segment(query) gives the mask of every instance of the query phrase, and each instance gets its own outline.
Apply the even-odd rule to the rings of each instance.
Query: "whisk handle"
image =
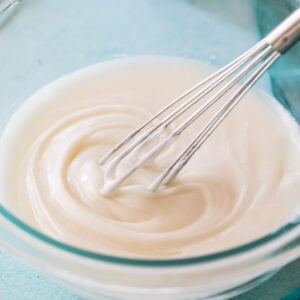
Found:
[[[300,8],[298,8],[289,16],[284,20],[274,29],[265,37],[266,42],[271,45],[273,49],[283,54],[285,52],[288,50],[296,43],[300,40]]]

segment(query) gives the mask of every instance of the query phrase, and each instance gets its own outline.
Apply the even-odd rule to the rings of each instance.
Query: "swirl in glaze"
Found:
[[[102,168],[97,164],[98,159],[109,149],[150,116],[156,108],[167,103],[171,96],[186,88],[210,72],[208,67],[185,60],[161,58],[128,60],[90,67],[44,88],[23,106],[12,120],[3,137],[6,161],[16,161],[11,164],[18,179],[11,183],[6,180],[5,199],[14,199],[8,204],[25,221],[58,240],[90,250],[112,254],[135,257],[164,258],[192,256],[227,249],[250,241],[274,230],[295,217],[299,212],[298,198],[300,186],[299,168],[300,164],[298,128],[291,118],[270,98],[265,102],[252,93],[222,125],[185,168],[174,183],[158,193],[150,193],[145,186],[177,157],[197,131],[202,121],[156,159],[131,176],[115,195],[107,197],[100,194],[104,181]],[[164,87],[163,95],[156,94],[151,88],[155,85]],[[128,91],[134,82],[143,88]],[[4,143],[8,134],[13,142]],[[191,77],[182,81],[182,76],[187,74]],[[146,81],[155,81],[147,88]],[[34,124],[28,125],[28,120],[35,120]],[[156,99],[157,104],[152,105],[151,99]],[[80,95],[71,89],[75,86]],[[23,128],[21,140],[19,128]],[[9,151],[9,147],[20,150]],[[127,90],[122,94],[124,85]],[[174,92],[174,81],[177,86]]]

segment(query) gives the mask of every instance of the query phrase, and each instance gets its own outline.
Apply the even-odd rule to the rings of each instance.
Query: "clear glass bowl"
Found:
[[[200,59],[219,66],[228,62],[255,43],[258,38],[255,19],[256,5],[253,1],[227,1],[220,8],[220,1],[152,1],[130,0],[126,1],[72,0],[72,7],[69,1],[52,0],[28,1],[24,0],[21,4],[15,16],[2,24],[0,32],[1,48],[0,64],[3,70],[0,74],[1,89],[0,96],[0,127],[2,131],[17,106],[38,88],[61,75],[93,63],[122,56],[143,55],[169,55]],[[300,218],[284,226],[277,231],[246,245],[223,252],[188,259],[156,260],[129,259],[85,251],[56,241],[31,228],[17,218],[4,205],[10,199],[0,199],[0,243],[10,251],[21,257],[58,283],[87,297],[97,299],[101,296],[114,296],[118,298],[143,299],[179,299],[187,298],[224,299],[240,293],[260,283],[268,278],[284,265],[300,256]],[[266,77],[259,83],[260,87],[270,92],[274,87]],[[288,98],[289,102],[296,105],[297,98]]]

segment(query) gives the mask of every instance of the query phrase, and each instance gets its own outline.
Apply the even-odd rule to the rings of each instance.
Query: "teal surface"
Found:
[[[219,66],[229,61],[255,43],[258,38],[252,1],[228,0],[224,1],[168,0],[74,0],[70,1],[52,0],[24,0],[16,15],[0,27],[0,82],[1,86],[0,99],[0,125],[2,129],[10,115],[21,102],[38,88],[64,74],[93,63],[122,56],[145,55],[174,55],[200,59]],[[29,266],[0,248],[0,300],[29,299],[49,300],[56,299],[82,299],[62,289],[37,273]],[[300,260],[289,265],[267,282],[247,293],[234,299],[237,300],[250,300],[255,299],[270,300],[279,299],[291,290],[300,285]],[[265,77],[259,84],[265,91],[269,89],[269,78]]]

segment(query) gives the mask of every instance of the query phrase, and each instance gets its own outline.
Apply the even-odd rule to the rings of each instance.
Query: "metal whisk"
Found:
[[[149,190],[156,191],[162,184],[169,184],[177,175],[214,131],[255,83],[277,59],[299,41],[300,37],[300,8],[298,8],[261,41],[242,55],[221,69],[193,87],[178,97],[160,111],[131,133],[99,160],[100,164],[114,174],[119,164],[135,151],[155,138],[173,122],[212,91],[214,94],[210,97],[186,119],[168,135],[159,142],[150,150],[145,152],[137,162],[122,174],[110,180],[109,184],[101,191],[105,194],[109,194],[116,190],[129,176],[151,159],[155,158],[165,147],[171,143],[209,108],[228,92],[234,88],[242,79],[248,75],[246,79],[234,92],[218,110],[206,124],[199,133],[171,165],[160,174],[149,186]],[[152,124],[157,121],[158,123]]]

